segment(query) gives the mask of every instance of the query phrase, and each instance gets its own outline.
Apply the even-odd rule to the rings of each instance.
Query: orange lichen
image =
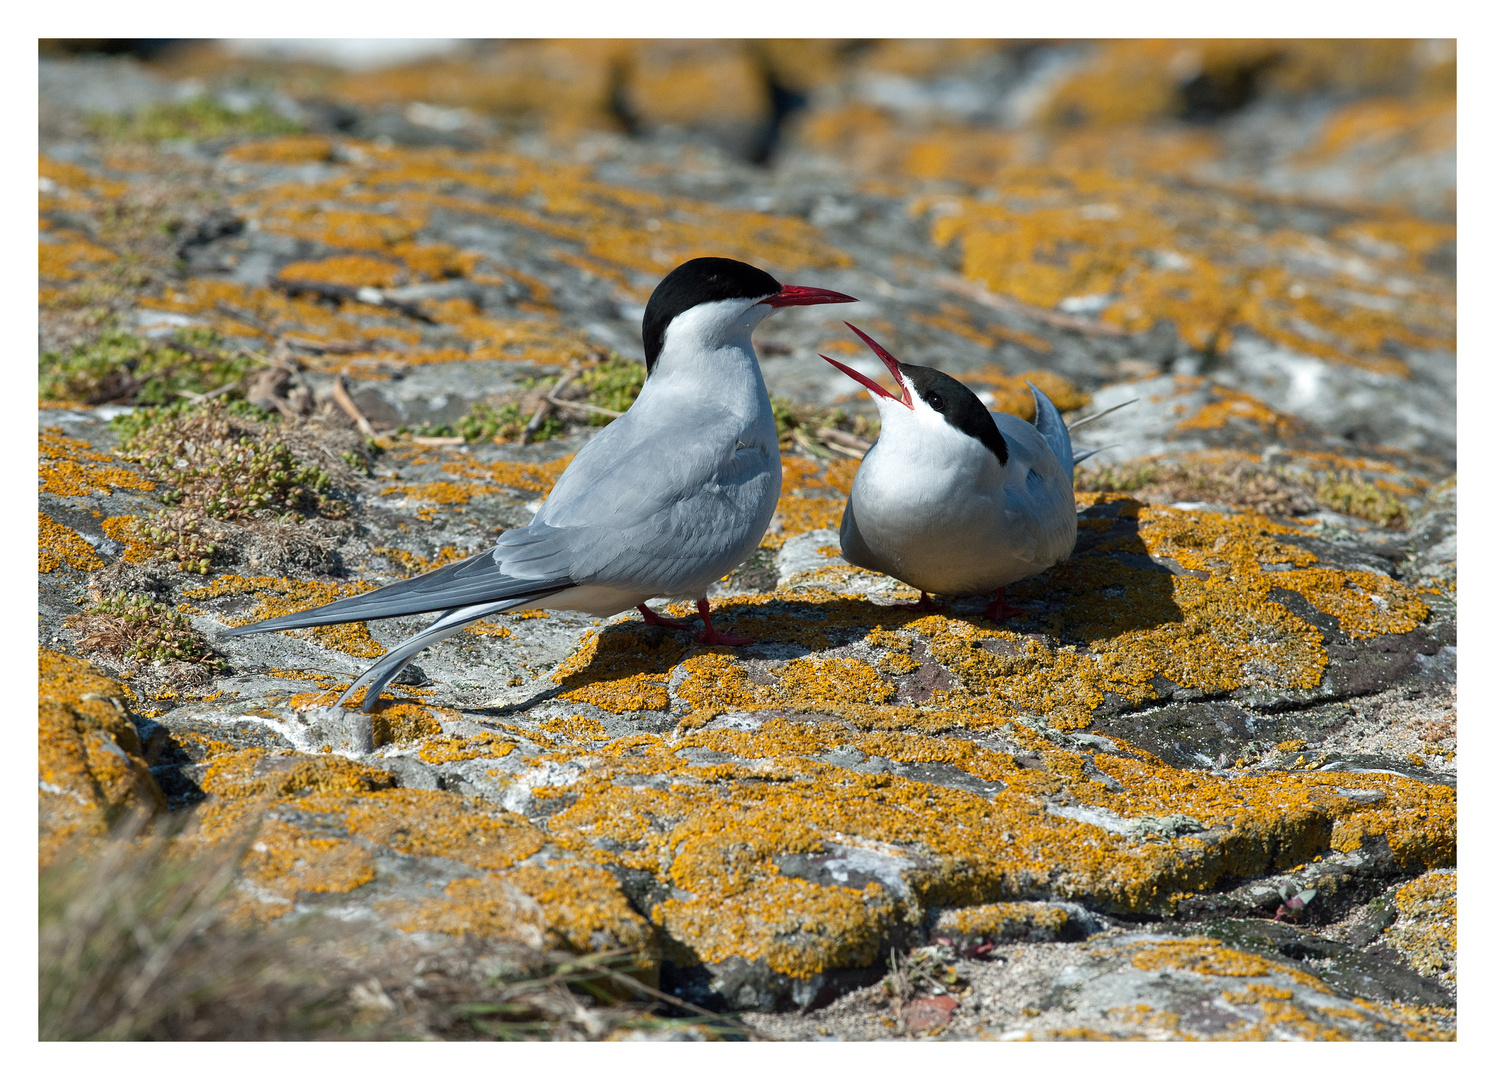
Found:
[[[402,495],[409,499],[441,506],[465,506],[473,497],[498,492],[498,487],[486,484],[448,481],[436,481],[423,483],[389,485],[380,493],[385,497]]]
[[[932,740],[905,733],[858,734],[838,724],[768,720],[757,731],[697,730],[667,743],[655,736],[632,736],[586,752],[591,767],[570,790],[576,800],[549,822],[553,833],[608,845],[626,865],[666,873],[697,900],[665,904],[656,914],[677,938],[685,939],[705,958],[764,956],[774,969],[801,976],[816,969],[809,958],[834,965],[882,933],[883,920],[896,917],[869,893],[819,891],[782,878],[774,860],[790,852],[814,853],[830,843],[851,844],[905,863],[904,877],[921,904],[972,905],[1019,897],[1033,889],[1125,910],[1166,910],[1181,891],[1207,888],[1222,875],[1258,874],[1269,866],[1292,866],[1327,845],[1334,818],[1354,819],[1364,808],[1335,792],[1344,776],[1216,778],[1169,768],[1152,759],[1096,753],[1092,766],[1121,782],[1120,792],[1086,776],[1086,757],[1066,751],[1042,750],[1039,770],[950,736]],[[1421,854],[1438,862],[1452,859],[1452,799],[1446,789],[1388,777],[1386,808],[1370,826],[1384,835],[1443,832],[1443,840]],[[840,745],[894,761],[946,761],[1005,788],[989,798],[882,774],[864,775],[810,759]],[[1216,832],[1145,843],[1043,809],[1055,800],[1103,807],[1122,818],[1188,814]],[[788,947],[765,942],[765,926],[801,919],[823,902],[818,929],[800,928],[817,945]],[[613,785],[638,772],[675,777],[668,789]],[[695,747],[730,754],[735,763],[691,766],[684,757]],[[1398,817],[1423,818],[1408,827]]]
[[[859,703],[874,704],[886,702],[892,698],[894,690],[866,661],[833,658],[824,660],[793,660],[777,669],[779,691],[787,698],[808,707],[820,704],[843,703]]]
[[[75,570],[88,571],[102,568],[103,564],[87,541],[75,531],[57,522],[44,513],[39,513],[38,542],[38,572],[42,574],[50,573],[65,564]]]
[[[568,701],[591,704],[614,712],[668,709],[671,701],[665,687],[670,671],[683,657],[685,649],[677,634],[649,628],[638,622],[630,622],[606,628],[602,633],[590,632],[584,636],[579,649],[552,673],[553,680],[568,689],[561,697]]]
[[[118,262],[118,257],[113,251],[94,243],[78,233],[69,230],[52,233],[52,239],[44,239],[39,246],[39,275],[43,280],[62,281],[76,281],[100,266]]]
[[[363,286],[384,287],[396,284],[401,274],[401,266],[388,260],[361,255],[346,255],[311,261],[293,262],[278,270],[279,279],[290,281],[317,281],[356,287]]]
[[[38,771],[43,863],[52,859],[70,840],[102,835],[128,813],[150,815],[165,807],[165,799],[146,765],[138,735],[124,708],[132,696],[127,687],[105,676],[87,662],[45,648],[39,651]]]
[[[1340,629],[1353,638],[1362,639],[1389,633],[1406,633],[1426,620],[1431,612],[1412,589],[1382,574],[1364,571],[1347,571],[1313,567],[1282,572],[1274,577],[1283,587],[1300,593],[1316,607],[1339,620]]]
[[[258,748],[250,748],[216,756],[210,761],[201,784],[205,792],[232,801],[268,796],[275,797],[307,792],[336,795],[373,792],[390,787],[394,781],[391,773],[334,756],[312,758],[283,752],[274,753]]]
[[[195,600],[251,594],[258,596],[258,603],[249,617],[229,625],[241,625],[298,612],[371,590],[374,586],[366,581],[341,584],[263,576],[247,577],[236,574],[225,574],[214,579],[205,586],[185,591],[183,596]],[[356,657],[373,658],[383,655],[386,650],[370,636],[364,623],[357,622],[281,632],[310,638],[318,644]]]
[[[1242,392],[1215,385],[1209,388],[1215,400],[1205,405],[1195,413],[1176,425],[1177,430],[1197,429],[1202,430],[1220,429],[1229,421],[1237,419],[1248,421],[1281,438],[1301,431],[1304,427],[1300,421],[1277,412],[1256,398]]]
[[[955,939],[997,941],[1005,939],[1034,937],[1051,940],[1060,936],[1069,924],[1071,913],[1059,906],[1033,902],[1008,902],[951,909],[941,912],[933,928],[934,935]]]
[[[483,758],[503,758],[516,748],[516,744],[493,732],[482,732],[472,737],[438,737],[426,738],[421,745],[419,756],[422,760],[432,764],[438,764]]]
[[[772,970],[797,978],[807,978],[831,968],[869,967],[876,959],[892,915],[893,904],[882,901],[884,891],[875,882],[860,890],[777,877],[725,896],[694,900],[670,899],[655,907],[653,916],[673,938],[690,947],[703,961],[721,963],[735,956],[751,962],[762,959]]]
[[[282,165],[329,161],[333,159],[334,149],[332,141],[326,137],[314,135],[293,135],[275,138],[244,142],[229,148],[224,155],[230,161],[245,163]]]
[[[523,866],[505,873],[459,879],[446,886],[443,899],[414,904],[386,904],[385,909],[397,919],[396,925],[408,931],[429,931],[517,941],[535,947],[567,948],[583,954],[621,947],[633,949],[647,948],[653,937],[649,926],[628,904],[612,875],[592,867],[567,864],[555,866]]]
[[[600,721],[577,714],[569,717],[558,717],[542,722],[540,727],[544,730],[567,739],[585,742],[593,742],[607,739],[607,734]]]
[[[42,429],[39,435],[39,491],[68,498],[107,493],[113,488],[152,492],[156,486],[132,470],[113,464],[110,456],[94,450],[88,441],[67,437],[59,426]]]
[[[481,463],[472,461],[456,460],[444,463],[444,467],[447,472],[472,479],[481,479],[503,487],[547,495],[575,455],[570,455],[553,461],[542,463],[504,462]]]
[[[356,843],[311,835],[299,827],[283,821],[269,820],[260,827],[243,864],[246,876],[273,892],[294,898],[298,892],[344,893],[376,879],[376,869],[369,853]]]
[[[1455,967],[1457,959],[1457,877],[1447,870],[1425,874],[1397,890],[1393,901],[1400,918],[1383,933],[1419,973],[1430,978],[1436,978],[1450,987],[1456,984]]]
[[[407,702],[388,703],[381,701],[371,717],[373,741],[376,747],[393,743],[410,742],[440,735],[442,729],[439,721],[430,710],[419,705]]]
[[[955,200],[929,197],[913,202],[913,213],[936,212],[931,228],[937,244],[961,243],[964,274],[1021,301],[1049,309],[1072,297],[1101,297],[1104,321],[1134,333],[1172,319],[1183,339],[1198,350],[1226,349],[1237,326],[1314,356],[1404,376],[1408,367],[1386,351],[1396,345],[1452,349],[1453,309],[1444,289],[1424,286],[1408,293],[1373,284],[1342,266],[1372,257],[1362,250],[1331,253],[1321,238],[1279,230],[1252,241],[1274,254],[1266,265],[1242,261],[1242,228],[1252,214],[1244,205],[1222,217],[1217,197],[1183,193],[1169,186],[1093,170],[1011,165],[999,169],[995,182],[1001,201]]]
[[[122,561],[138,564],[149,561],[157,556],[156,547],[140,539],[139,528],[142,519],[133,515],[115,515],[103,519],[100,523],[100,527],[105,536],[124,545],[125,549],[121,556]]]
[[[409,576],[416,576],[460,560],[476,553],[472,551],[461,551],[447,544],[433,557],[428,559],[405,549],[390,547],[377,547],[372,550],[374,554],[383,556],[401,567]]]
[[[503,870],[539,851],[545,840],[542,832],[519,815],[498,810],[479,800],[446,792],[398,790],[379,791],[363,798],[311,798],[301,801],[307,811],[343,813],[348,830],[369,841],[410,855],[432,855],[453,859],[476,868]]]

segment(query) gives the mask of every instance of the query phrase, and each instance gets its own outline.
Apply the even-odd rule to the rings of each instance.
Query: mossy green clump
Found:
[[[1207,502],[1228,504],[1279,517],[1301,517],[1322,508],[1359,517],[1383,527],[1404,527],[1409,510],[1397,496],[1347,470],[1333,471],[1314,478],[1236,458],[1219,461],[1143,462],[1086,468],[1075,472],[1075,491],[1128,493],[1148,502]]]
[[[222,538],[220,534],[211,535],[204,531],[203,525],[188,512],[176,509],[157,512],[141,522],[136,523],[129,541],[149,551],[151,556],[176,566],[179,570],[206,575],[218,550],[217,540]]]
[[[1405,524],[1408,512],[1405,504],[1394,495],[1365,480],[1358,479],[1348,472],[1338,472],[1322,478],[1315,493],[1318,501],[1328,508],[1365,519],[1384,527],[1399,527]]]
[[[1076,490],[1100,492],[1128,493],[1138,491],[1164,476],[1164,468],[1158,464],[1141,463],[1143,464],[1104,465],[1089,469],[1077,470],[1074,478]]]
[[[155,103],[124,115],[95,114],[88,122],[92,133],[104,139],[126,142],[155,142],[172,139],[208,139],[232,137],[292,134],[301,131],[300,125],[260,103],[244,111],[234,111],[214,98],[205,96],[178,103]]]
[[[138,661],[149,663],[185,662],[198,665],[220,673],[227,671],[227,664],[208,644],[205,637],[193,627],[187,617],[168,605],[142,595],[120,592],[106,598],[69,620],[69,625],[80,633],[80,647],[85,650],[99,652],[119,662]]]
[[[420,436],[448,437],[459,436],[470,442],[494,440],[504,442],[517,440],[527,427],[530,417],[517,403],[492,404],[480,402],[473,405],[467,414],[452,424],[422,424],[414,433]],[[530,436],[530,441],[538,442],[550,440],[564,434],[564,424],[552,413],[545,417]]]
[[[170,341],[154,341],[117,330],[108,330],[90,344],[77,347],[65,353],[45,352],[39,357],[39,395],[42,400],[81,401],[90,404],[164,405],[185,393],[202,394],[242,379],[256,364],[245,353],[226,347],[214,331],[203,329],[186,330]]]
[[[121,458],[141,464],[146,474],[161,486],[160,501],[222,520],[246,518],[262,510],[317,513],[325,517],[343,517],[348,506],[330,495],[332,480],[326,470],[300,462],[285,442],[274,437],[271,426],[249,419],[222,403],[212,402],[201,407],[155,416],[122,442],[116,451]]]
[[[878,436],[880,424],[876,418],[851,417],[841,407],[819,408],[795,402],[787,397],[773,397],[771,401],[780,449],[786,451],[792,449],[798,442],[803,448],[807,441],[813,445],[823,441],[817,433],[822,429],[833,429],[849,433],[868,442],[874,441]]]
[[[615,354],[581,375],[578,380],[587,390],[586,403],[615,412],[625,412],[637,397],[644,383],[646,371],[644,365],[621,358]],[[589,422],[595,426],[604,426],[613,418],[599,413],[592,413]]]
[[[150,427],[183,418],[200,409],[201,405],[182,400],[169,405],[154,407],[140,407],[128,413],[121,413],[108,421],[108,427],[124,442],[131,440]],[[247,401],[231,398],[214,404],[229,416],[255,424],[273,424],[279,421],[278,417]]]

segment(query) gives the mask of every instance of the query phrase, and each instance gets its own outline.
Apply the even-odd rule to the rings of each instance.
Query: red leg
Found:
[[[985,618],[1000,622],[1017,615],[1025,614],[1027,610],[1008,605],[1006,601],[1003,588],[999,588],[994,599],[980,615]]]
[[[705,629],[696,634],[697,640],[704,644],[716,645],[741,646],[751,644],[753,639],[743,637],[724,631],[718,631],[713,627],[708,600],[703,598],[698,601],[698,610],[705,624]]]
[[[899,603],[891,605],[893,608],[923,612],[936,612],[945,610],[947,605],[932,600],[926,592],[921,591],[919,601],[915,603]]]
[[[686,623],[676,620],[663,617],[654,612],[643,603],[637,606],[643,617],[646,625],[655,626],[662,626],[671,628],[688,630],[692,628]]]

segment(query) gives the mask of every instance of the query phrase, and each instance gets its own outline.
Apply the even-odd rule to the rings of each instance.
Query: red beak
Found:
[[[803,306],[823,304],[857,302],[856,298],[836,292],[817,288],[790,285],[782,287],[779,292],[768,297],[760,303],[776,308],[791,306]]]
[[[848,327],[862,339],[883,362],[888,369],[900,391],[899,395],[892,394],[874,380],[835,360],[821,354],[822,358],[867,388],[871,393],[899,403],[912,410],[914,406],[910,392],[902,376],[898,361],[880,345],[852,324],[846,323]]]

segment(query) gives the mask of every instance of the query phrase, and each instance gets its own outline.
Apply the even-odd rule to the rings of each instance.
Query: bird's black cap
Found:
[[[772,295],[780,291],[781,284],[764,271],[743,262],[719,257],[703,257],[687,261],[670,272],[655,289],[646,306],[642,327],[647,372],[652,371],[663,345],[665,331],[676,316],[703,303],[732,299],[745,299]]]
[[[948,424],[985,445],[1004,467],[1008,461],[1008,448],[990,412],[970,389],[956,379],[935,369],[899,362],[899,370],[924,403],[942,415]]]

